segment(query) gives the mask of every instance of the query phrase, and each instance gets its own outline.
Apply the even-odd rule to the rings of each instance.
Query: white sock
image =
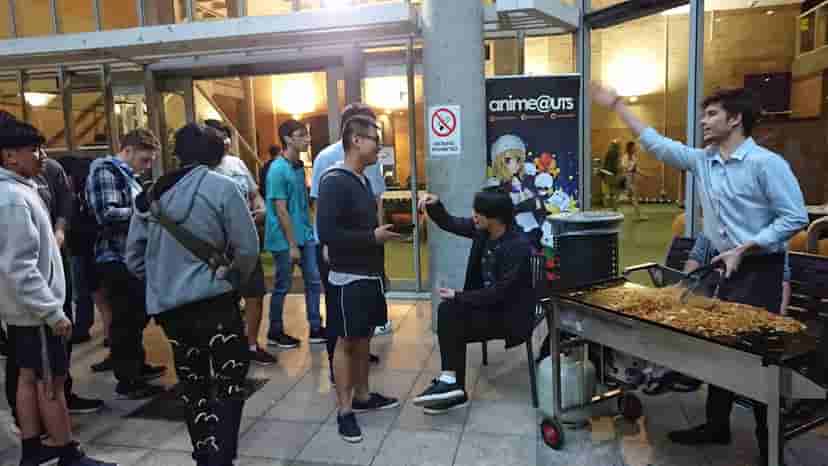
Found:
[[[251,344],[253,345],[249,345],[249,351],[254,352],[255,352],[259,349],[258,348],[257,344]]]
[[[443,371],[439,377],[438,380],[439,380],[448,384],[455,384],[457,383],[456,376],[456,372],[454,371]]]

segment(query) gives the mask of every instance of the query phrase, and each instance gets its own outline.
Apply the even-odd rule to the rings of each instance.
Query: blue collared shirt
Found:
[[[787,242],[794,234],[808,225],[808,217],[801,189],[788,163],[780,156],[756,144],[752,138],[746,139],[725,162],[717,148],[695,149],[662,136],[651,127],[641,133],[640,141],[643,147],[657,158],[677,168],[692,172],[696,178],[704,213],[703,224],[704,235],[709,239],[716,250],[724,252],[754,240],[765,253],[783,252],[787,249]]]

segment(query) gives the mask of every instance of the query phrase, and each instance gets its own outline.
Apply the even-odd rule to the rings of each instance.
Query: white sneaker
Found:
[[[384,325],[376,327],[375,330],[374,335],[377,336],[387,335],[393,333],[393,325],[391,321],[389,319]]]

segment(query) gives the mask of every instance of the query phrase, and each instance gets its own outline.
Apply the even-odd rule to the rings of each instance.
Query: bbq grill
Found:
[[[769,331],[756,331],[724,337],[710,337],[685,331],[626,314],[601,304],[593,298],[598,289],[625,287],[625,293],[647,292],[646,288],[621,277],[550,292],[542,301],[550,334],[550,351],[553,356],[561,354],[560,331],[573,334],[583,339],[641,358],[724,388],[768,406],[769,452],[778,451],[780,437],[788,438],[814,427],[822,422],[809,421],[804,425],[783,425],[780,413],[781,398],[825,400],[828,393],[823,370],[813,370],[818,340],[807,333],[785,334]],[[565,411],[561,406],[560,372],[553,373],[552,394],[556,417]],[[560,424],[553,417],[542,424],[545,439],[562,439]],[[673,272],[658,265],[650,265],[650,275]],[[777,466],[777,455],[770,454],[770,466]],[[601,401],[604,397],[594,397],[593,402]]]

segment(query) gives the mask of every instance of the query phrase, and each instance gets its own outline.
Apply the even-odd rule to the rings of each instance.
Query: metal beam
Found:
[[[114,95],[112,87],[112,74],[109,66],[103,65],[101,68],[101,77],[104,100],[104,105],[106,120],[106,133],[108,137],[110,150],[112,154],[118,153],[120,149],[120,142],[118,139],[118,132],[117,121],[114,110]]]
[[[0,41],[0,66],[10,68],[22,68],[41,63],[61,64],[109,60],[114,56],[130,58],[136,61],[174,55],[218,54],[228,51],[241,51],[295,48],[299,42],[304,46],[310,45],[342,43],[343,34],[347,34],[350,42],[363,42],[389,35],[406,36],[417,29],[417,10],[400,2],[356,7],[345,10],[315,10],[285,15],[235,18],[218,21],[188,23],[96,32],[25,38],[13,41]]]
[[[703,71],[704,67],[703,47],[704,43],[704,0],[691,0],[689,17],[690,21],[688,87],[687,128],[687,146],[692,147],[702,147],[703,141],[699,120],[699,104],[703,95],[704,83]],[[685,201],[685,236],[694,237],[700,227],[701,211],[695,177],[690,172],[686,172]]]
[[[139,26],[142,27],[146,25],[144,0],[135,0],[136,11],[139,22]]]
[[[194,9],[193,0],[185,0],[185,11],[186,21],[191,24],[194,20]]]
[[[25,97],[26,86],[27,86],[26,80],[26,76],[24,71],[17,71],[17,78],[19,93],[19,101],[21,106],[22,112],[21,117],[23,121],[30,122],[30,114],[28,106]]]
[[[58,16],[57,5],[57,0],[50,0],[50,9],[52,25],[52,32],[56,35],[61,33],[61,29],[59,20]]]
[[[416,109],[416,94],[415,75],[416,59],[414,47],[414,35],[409,37],[406,52],[407,89],[408,95],[408,127],[410,170],[410,186],[412,203],[412,220],[414,224],[413,243],[414,264],[416,283],[416,291],[420,293],[423,289],[421,263],[420,222],[418,208],[418,181]]]
[[[590,5],[590,0],[580,0],[581,26],[574,35],[574,43],[576,58],[576,71],[581,75],[581,83],[579,105],[579,143],[580,148],[579,167],[581,175],[579,189],[579,202],[583,211],[592,208],[592,161],[591,138],[591,104],[588,98],[589,84],[591,77],[591,28],[583,20],[583,13],[589,11]]]
[[[147,112],[148,127],[156,136],[160,140],[162,147],[162,152],[161,157],[156,159],[153,163],[152,171],[154,180],[164,174],[164,161],[167,156],[170,148],[162,127],[163,102],[157,88],[157,85],[154,74],[148,67],[144,67],[144,81]]]
[[[633,20],[649,16],[687,4],[689,0],[629,0],[609,7],[587,13],[584,17],[584,22],[590,24],[593,29],[599,29],[611,27]]]
[[[58,67],[58,75],[63,111],[64,126],[65,128],[64,134],[66,146],[70,152],[76,149],[74,130],[74,122],[72,112],[72,106],[73,102],[72,95],[72,77],[71,73],[66,71],[63,67]]]
[[[15,0],[8,0],[9,19],[10,35],[11,38],[17,37],[17,33],[16,14]]]
[[[102,23],[102,13],[100,0],[93,0],[93,13],[95,21],[96,26],[96,30],[99,31],[103,30]]]

